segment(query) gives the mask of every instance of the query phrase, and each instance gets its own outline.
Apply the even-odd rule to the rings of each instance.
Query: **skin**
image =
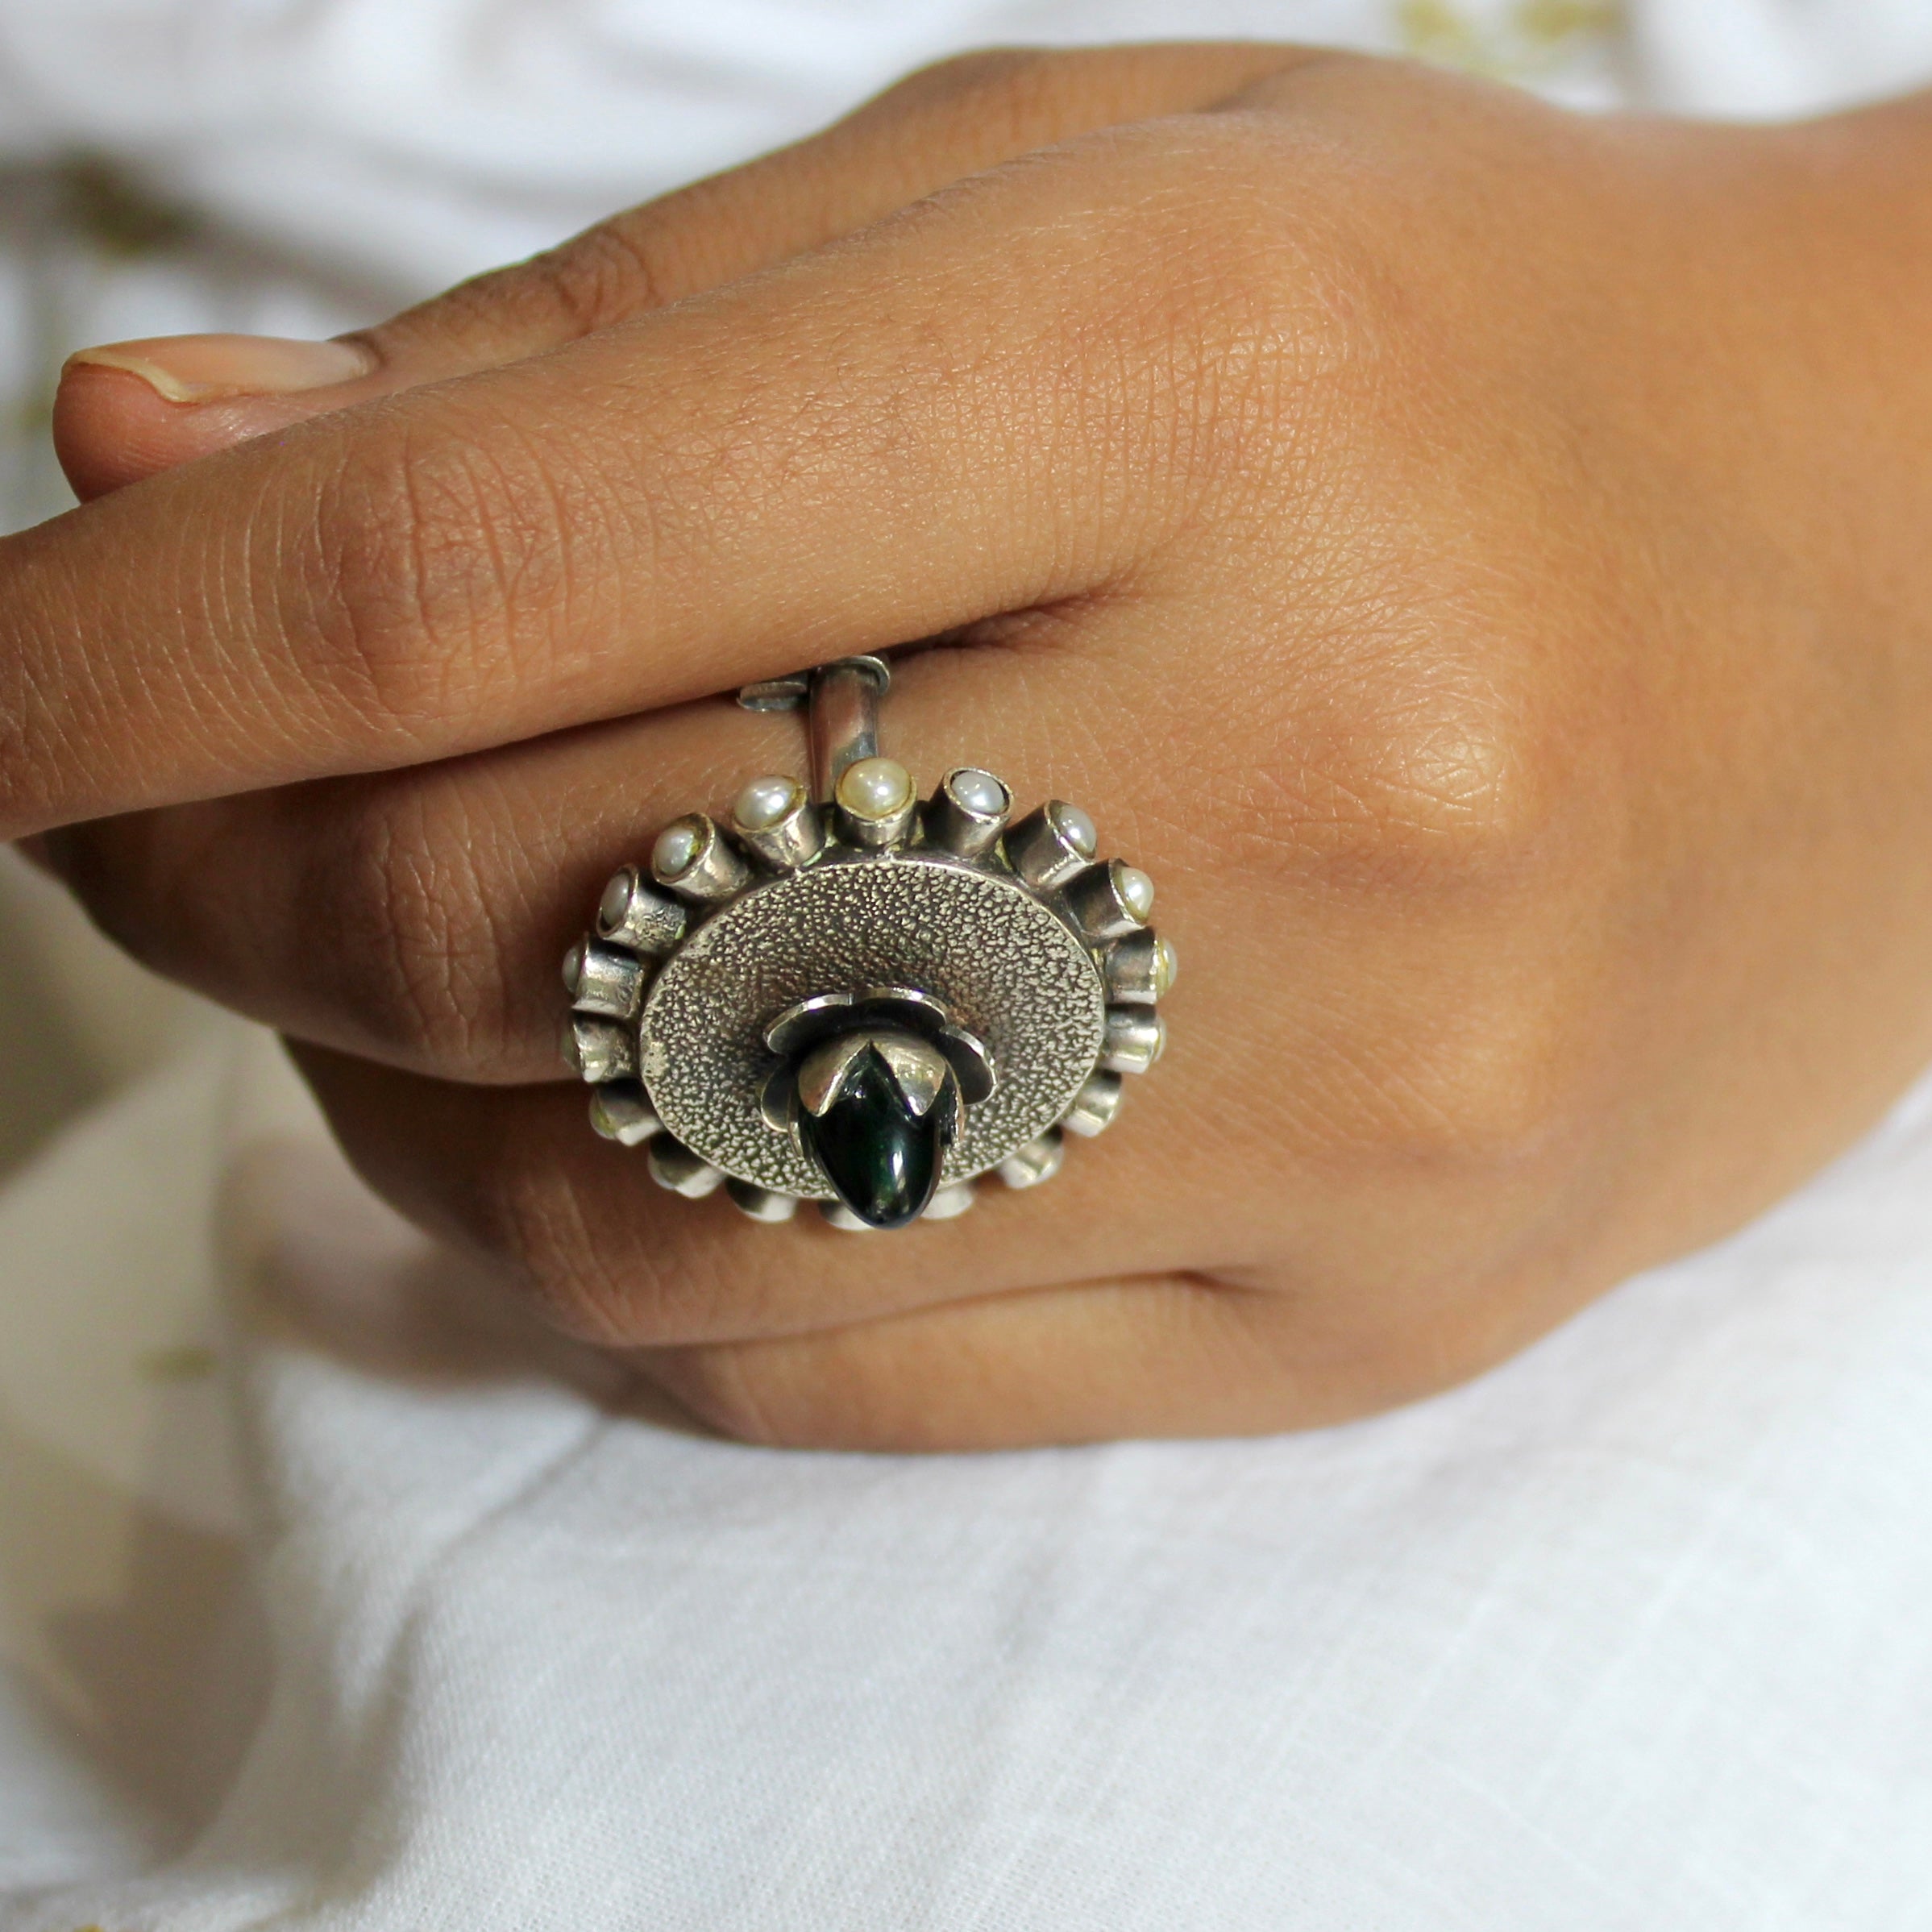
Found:
[[[1409,66],[1264,47],[980,57],[920,74],[816,141],[661,202],[369,333],[370,374],[313,392],[168,401],[126,369],[77,364],[60,394],[57,439],[86,508],[0,545],[0,834],[26,837],[138,957],[284,1030],[354,1161],[405,1212],[492,1258],[571,1328],[613,1345],[717,1427],[770,1443],[934,1448],[1322,1425],[1438,1390],[1509,1356],[1630,1273],[1722,1236],[1788,1190],[1869,1124],[1932,1050],[1932,650],[1928,648],[1927,130],[1916,103],[1769,131],[1581,118]],[[990,1190],[966,1219],[862,1240],[803,1222],[780,1234],[650,1188],[638,1157],[595,1140],[555,1064],[556,964],[609,872],[692,803],[721,809],[746,775],[799,765],[795,725],[733,713],[713,695],[833,655],[909,641],[887,729],[920,779],[966,758],[1093,811],[1106,846],[1150,870],[1183,962],[1170,1056],[1044,1195]]]

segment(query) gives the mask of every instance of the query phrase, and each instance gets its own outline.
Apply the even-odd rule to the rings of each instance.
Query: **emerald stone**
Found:
[[[950,1109],[939,1104],[917,1116],[877,1049],[868,1046],[845,1073],[836,1097],[820,1116],[801,1109],[798,1124],[802,1138],[840,1198],[856,1216],[877,1229],[904,1227],[921,1214],[937,1187],[950,1116]]]

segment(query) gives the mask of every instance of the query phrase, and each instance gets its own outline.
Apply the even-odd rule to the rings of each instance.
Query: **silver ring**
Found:
[[[1035,1186],[1059,1170],[1067,1134],[1099,1135],[1118,1112],[1124,1076],[1149,1069],[1166,1043],[1157,1002],[1174,982],[1175,951],[1149,924],[1154,891],[1147,875],[1118,859],[1102,861],[1092,820],[1057,799],[1016,820],[1008,787],[978,767],[954,768],[922,802],[906,768],[879,752],[878,718],[891,671],[879,657],[853,657],[739,693],[747,709],[808,711],[812,782],[775,775],[746,784],[725,825],[694,811],[663,829],[646,866],[625,866],[608,883],[590,933],[566,957],[566,1059],[592,1089],[591,1123],[608,1140],[643,1148],[659,1184],[693,1199],[719,1190],[754,1220],[785,1222],[808,1200],[840,1228],[892,1228],[964,1212],[988,1173],[1016,1189]]]

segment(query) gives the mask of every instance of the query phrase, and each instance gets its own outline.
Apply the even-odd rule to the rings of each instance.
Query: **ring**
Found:
[[[1057,799],[1015,821],[1009,789],[987,771],[957,767],[922,802],[905,767],[879,753],[878,717],[891,675],[884,660],[866,655],[744,689],[737,701],[749,710],[807,710],[812,783],[775,775],[746,784],[725,825],[694,811],[662,830],[646,866],[625,866],[608,883],[590,933],[566,957],[566,1060],[593,1089],[591,1124],[607,1140],[644,1148],[654,1179],[688,1199],[722,1190],[754,1220],[787,1222],[805,1200],[842,1229],[888,1229],[963,1213],[987,1174],[1016,1189],[1038,1186],[1060,1169],[1066,1133],[1097,1136],[1116,1118],[1126,1075],[1144,1072],[1161,1056],[1166,1029],[1155,1004],[1175,979],[1175,951],[1151,929],[1152,880],[1122,860],[1100,861],[1094,821]]]

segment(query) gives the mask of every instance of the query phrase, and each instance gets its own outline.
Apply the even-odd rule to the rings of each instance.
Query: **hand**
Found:
[[[257,374],[156,395],[127,369],[235,370],[235,344],[147,345],[73,370],[58,428],[88,508],[0,547],[0,830],[37,831],[100,921],[141,957],[285,1030],[352,1158],[406,1211],[502,1261],[576,1330],[636,1349],[645,1371],[724,1428],[771,1441],[940,1447],[1320,1424],[1440,1389],[1516,1350],[1621,1277],[1735,1227],[1846,1144],[1932,1051],[1932,669],[1922,633],[1925,227],[1917,108],[1755,131],[1584,119],[1408,67],[1250,47],[988,59],[922,75],[816,142],[663,202],[376,330],[317,388],[264,393]],[[1077,797],[1155,878],[1185,967],[1168,1059],[1050,1189],[882,1240],[759,1227],[657,1194],[556,1078],[555,966],[606,875],[669,816],[798,757],[791,726],[695,700],[833,655],[939,634],[950,646],[906,663],[888,716],[894,750],[922,777],[970,757],[1033,796]]]

